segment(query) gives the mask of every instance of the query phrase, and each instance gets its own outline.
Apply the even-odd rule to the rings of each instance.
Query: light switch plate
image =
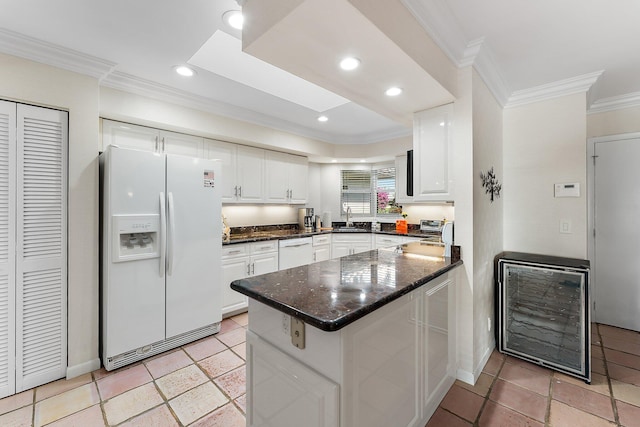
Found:
[[[572,224],[571,220],[567,219],[561,219],[560,222],[560,233],[563,234],[571,234],[572,232]]]
[[[305,324],[301,320],[291,317],[291,325],[290,329],[291,333],[291,341],[294,346],[300,349],[305,349]]]

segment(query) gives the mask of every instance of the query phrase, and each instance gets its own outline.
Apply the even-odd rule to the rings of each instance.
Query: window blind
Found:
[[[345,215],[349,206],[353,215],[366,216],[370,216],[374,214],[375,204],[372,195],[374,193],[372,183],[372,175],[371,171],[361,170],[341,170],[341,198],[342,214]]]

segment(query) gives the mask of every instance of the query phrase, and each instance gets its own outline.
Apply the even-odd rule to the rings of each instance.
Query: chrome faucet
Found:
[[[346,210],[346,227],[352,227],[353,225],[352,221],[351,220],[352,211],[350,205]]]

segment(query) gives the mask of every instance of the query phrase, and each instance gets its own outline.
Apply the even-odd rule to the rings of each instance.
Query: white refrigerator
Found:
[[[134,150],[111,146],[100,156],[101,172],[102,214],[101,349],[105,369],[111,370],[212,334],[219,331],[222,311],[221,296],[221,228],[220,165],[218,161]]]

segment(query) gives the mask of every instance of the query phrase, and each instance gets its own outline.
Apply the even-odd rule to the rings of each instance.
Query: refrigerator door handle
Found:
[[[160,192],[159,196],[160,212],[160,225],[159,236],[160,240],[159,245],[160,256],[159,269],[160,277],[164,277],[166,267],[165,262],[165,246],[166,214],[166,210],[165,197],[164,192]]]
[[[175,212],[174,207],[173,196],[172,192],[168,192],[168,215],[169,229],[167,243],[167,257],[168,261],[167,270],[167,275],[172,275],[172,270],[174,258],[174,249],[175,217]]]

